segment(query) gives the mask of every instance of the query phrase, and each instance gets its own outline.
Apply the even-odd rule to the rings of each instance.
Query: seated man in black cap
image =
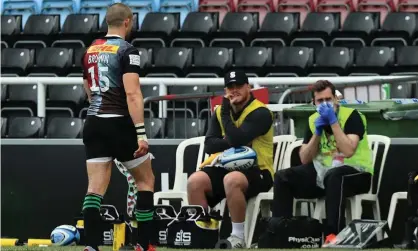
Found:
[[[192,174],[188,181],[187,191],[190,205],[200,205],[206,208],[213,207],[226,197],[232,223],[232,233],[228,239],[234,248],[245,248],[244,226],[246,207],[246,200],[262,192],[267,192],[272,187],[273,179],[273,116],[265,104],[254,98],[246,74],[241,71],[231,71],[224,76],[225,86],[225,95],[221,106],[216,108],[210,122],[205,141],[205,151],[209,154],[216,154],[233,147],[249,146],[257,153],[257,165],[252,168],[236,171],[230,171],[220,167],[206,166],[199,171]]]

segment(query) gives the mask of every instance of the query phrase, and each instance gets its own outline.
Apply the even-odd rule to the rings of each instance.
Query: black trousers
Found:
[[[345,226],[345,212],[346,198],[358,194],[369,192],[371,181],[371,173],[363,173],[350,166],[343,166],[331,169],[327,173],[324,179],[324,189],[317,186],[316,181],[317,174],[315,169],[313,163],[303,165],[293,167],[278,171],[275,176],[274,183],[273,217],[292,217],[293,213],[293,198],[302,198],[309,199],[325,197],[327,225],[325,232],[326,235],[339,233]]]

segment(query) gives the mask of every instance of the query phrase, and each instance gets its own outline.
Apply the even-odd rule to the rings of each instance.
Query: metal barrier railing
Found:
[[[343,89],[343,95],[345,99],[358,99],[364,101],[379,100],[384,99],[382,92],[382,86],[388,83],[388,80],[381,78],[383,79],[378,79],[363,81],[360,83],[335,83],[336,89]],[[304,94],[312,91],[312,85],[306,85],[308,86],[296,87],[292,87],[286,90],[282,95],[279,100],[278,104],[283,104],[290,94]],[[401,79],[394,79],[390,81],[390,84],[405,83],[415,84],[417,88],[418,84],[418,79],[417,75],[412,77],[408,77]],[[370,87],[378,88],[378,97],[371,98],[371,93]],[[364,93],[358,89],[366,89],[366,98],[362,98],[364,95]]]
[[[211,111],[210,100],[212,97],[223,96],[225,92],[206,92],[208,93],[190,94],[183,94],[148,97],[144,99],[144,106],[150,109],[152,103],[172,102],[172,106],[167,108],[170,113],[165,116],[157,118],[152,117],[148,119],[161,121],[163,125],[162,126],[167,129],[167,133],[161,133],[158,137],[167,138],[178,138],[180,133],[181,138],[187,138],[197,136],[203,136],[206,132],[209,120],[212,115]],[[285,109],[294,105],[282,104],[275,104],[273,113],[274,115],[273,124],[275,135],[282,134],[289,134],[291,131],[291,124],[289,120],[285,120],[282,115],[282,109],[276,109],[281,107]],[[192,118],[188,117],[189,112],[184,107],[180,107],[178,104],[183,101],[185,106],[187,102],[191,103],[195,103],[197,113],[193,112]],[[199,134],[191,133],[188,131],[192,126],[186,123],[195,123],[195,127],[199,127]],[[270,93],[283,93],[284,90],[275,89]],[[200,128],[203,125],[198,123],[204,123],[204,129]],[[202,109],[198,110],[199,105]],[[183,126],[183,128],[178,128],[179,126]],[[154,113],[150,113],[151,116]]]
[[[158,136],[162,138],[187,138],[201,136],[206,133],[208,122],[211,116],[210,102],[210,98],[217,96],[223,95],[223,92],[206,92],[208,93],[188,94],[180,94],[159,96],[147,97],[144,100],[144,107],[149,112],[151,123],[150,127],[155,126],[163,127],[159,130],[159,135],[152,135],[155,133],[151,131],[151,136]],[[155,116],[155,106],[151,105],[157,102],[159,107],[164,106],[164,114],[161,116]]]
[[[376,79],[388,81],[390,83],[397,79],[404,79],[410,76],[347,76],[345,77],[262,77],[258,78],[249,77],[249,83],[256,87],[263,86],[269,87],[286,85],[291,86],[303,85],[302,86],[311,84],[320,79],[326,79],[335,84],[344,83],[357,83],[372,79]],[[1,77],[0,80],[2,85],[35,85],[34,87],[37,91],[37,116],[41,117],[45,117],[46,105],[46,85],[82,85],[83,81],[82,78],[76,77]],[[159,95],[167,95],[167,86],[193,86],[197,85],[214,86],[223,86],[223,78],[140,78],[140,85],[151,86],[158,86]]]
[[[223,79],[219,78],[179,78],[175,79],[171,78],[143,78],[140,85],[160,85],[159,96],[145,98],[146,107],[146,111],[150,113],[149,118],[157,118],[168,119],[168,122],[173,122],[172,127],[164,125],[170,129],[170,135],[166,135],[164,128],[160,133],[160,137],[172,136],[177,139],[177,134],[189,136],[187,129],[186,119],[183,124],[175,123],[178,118],[188,118],[188,113],[194,121],[194,126],[201,127],[199,119],[206,120],[203,132],[206,130],[206,122],[211,117],[209,102],[210,97],[223,95],[223,92],[210,92],[190,94],[185,94],[167,95],[167,86],[197,86],[201,84],[209,86],[219,86],[223,84]],[[320,79],[327,79],[335,84],[338,89],[343,89],[344,96],[352,95],[353,99],[361,99],[361,95],[365,96],[367,101],[373,98],[380,99],[382,98],[380,90],[383,84],[412,83],[416,84],[418,80],[418,76],[365,76],[361,77],[327,77],[307,78],[303,77],[295,78],[250,78],[250,83],[254,86],[263,86],[270,87],[269,90],[270,95],[277,95],[279,104],[292,103],[307,103],[311,102],[311,96],[307,94],[312,90],[311,84]],[[13,85],[18,84],[36,84],[38,97],[37,108],[37,116],[41,117],[45,117],[46,85],[73,84],[82,84],[82,80],[77,78],[44,77],[40,78],[20,77],[7,77],[1,79],[1,83]],[[275,123],[276,133],[288,133],[288,122],[283,118],[281,111],[275,113]],[[378,97],[371,97],[370,91],[373,86],[379,88]],[[357,90],[360,88],[366,88],[366,92]],[[175,117],[182,111],[183,116]],[[302,87],[291,87],[303,85]],[[153,105],[157,102],[158,106]],[[351,95],[349,91],[351,87]],[[179,124],[182,128],[178,128]],[[170,112],[172,115],[170,119]]]
[[[205,92],[207,93],[185,94],[180,94],[148,97],[144,99],[145,106],[149,105],[148,109],[152,110],[151,103],[159,102],[159,106],[164,106],[165,113],[158,118],[166,120],[163,127],[167,128],[168,136],[163,133],[162,137],[170,137],[178,138],[178,134],[185,135],[186,138],[196,136],[203,135],[207,128],[207,123],[211,116],[210,107],[210,98],[217,96],[223,96],[225,92]],[[307,86],[297,87],[269,89],[269,95],[276,94],[280,96],[278,103],[280,105],[285,105],[285,103],[295,103],[306,104],[312,101],[311,93],[312,89],[312,84]],[[335,84],[337,89],[342,90],[346,99],[347,90],[354,89],[354,92],[351,93],[351,99],[360,99],[359,97],[367,95],[367,101],[371,99],[370,90],[370,86],[376,87],[380,90],[383,85],[387,83],[387,79],[376,79],[368,81],[364,81],[360,83],[339,83]],[[275,134],[289,134],[292,130],[292,125],[290,119],[285,119],[281,109],[274,111],[274,122]],[[390,84],[418,82],[418,76],[406,77],[402,79],[392,79]],[[186,124],[189,122],[198,127],[199,135],[189,134],[190,125]],[[379,90],[377,97],[374,97],[375,100],[384,98]],[[366,92],[359,92],[355,89],[366,87]],[[183,118],[183,124],[177,122]],[[194,104],[195,109],[191,109],[191,104]],[[182,126],[183,131],[179,131],[179,126]],[[204,129],[201,129],[202,125],[199,123],[204,123]],[[179,105],[181,101],[184,105]],[[170,102],[171,106],[166,103]],[[181,116],[180,111],[183,113]]]

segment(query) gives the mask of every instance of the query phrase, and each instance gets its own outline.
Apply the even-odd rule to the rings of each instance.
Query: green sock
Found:
[[[100,210],[102,199],[103,199],[102,196],[95,194],[87,194],[84,199],[83,207],[83,211],[88,208],[96,208],[96,209]]]
[[[149,244],[156,245],[156,237],[158,234],[156,231],[156,229],[153,218],[154,213],[153,198],[153,192],[149,191],[139,191],[137,195],[137,203],[135,213],[135,217],[137,221],[138,225],[138,243],[145,249],[147,249]]]
[[[98,251],[98,247],[102,242],[101,224],[102,222],[100,214],[100,209],[102,200],[102,196],[95,194],[86,194],[83,205],[84,227],[84,233],[86,246],[90,246]]]

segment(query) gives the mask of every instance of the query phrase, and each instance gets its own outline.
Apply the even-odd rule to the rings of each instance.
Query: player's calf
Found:
[[[138,191],[137,196],[138,200],[136,205],[135,216],[138,226],[138,243],[145,251],[150,245],[152,246],[156,244],[155,235],[156,230],[153,218],[154,217],[153,192],[151,191]]]
[[[94,250],[98,251],[98,247],[101,243],[101,230],[100,232],[101,220],[100,209],[103,197],[100,195],[92,193],[87,193],[84,199],[83,207],[82,212],[83,210],[84,224],[84,229],[86,240],[86,246],[91,248],[89,251]]]
[[[151,164],[151,159],[154,157],[150,154],[149,154],[128,162],[123,163],[125,166],[131,173],[135,180],[138,189],[135,215],[138,225],[138,239],[137,241],[140,246],[136,250],[153,250],[153,247],[156,243],[157,230],[156,229],[153,218],[154,214],[154,202],[153,204],[155,178],[153,172]]]
[[[234,248],[244,248],[245,246],[244,226],[245,225],[246,199],[244,193],[248,187],[248,181],[246,177],[243,173],[236,171],[227,174],[223,179],[228,208],[231,215],[232,229],[231,235],[228,240]]]
[[[82,209],[84,221],[84,231],[86,246],[90,248],[90,250],[94,250],[98,251],[98,246],[102,243],[101,228],[102,220],[100,212],[103,196],[106,192],[110,180],[111,172],[111,158],[95,158],[87,160],[87,170],[89,183],[87,193],[85,196]]]

